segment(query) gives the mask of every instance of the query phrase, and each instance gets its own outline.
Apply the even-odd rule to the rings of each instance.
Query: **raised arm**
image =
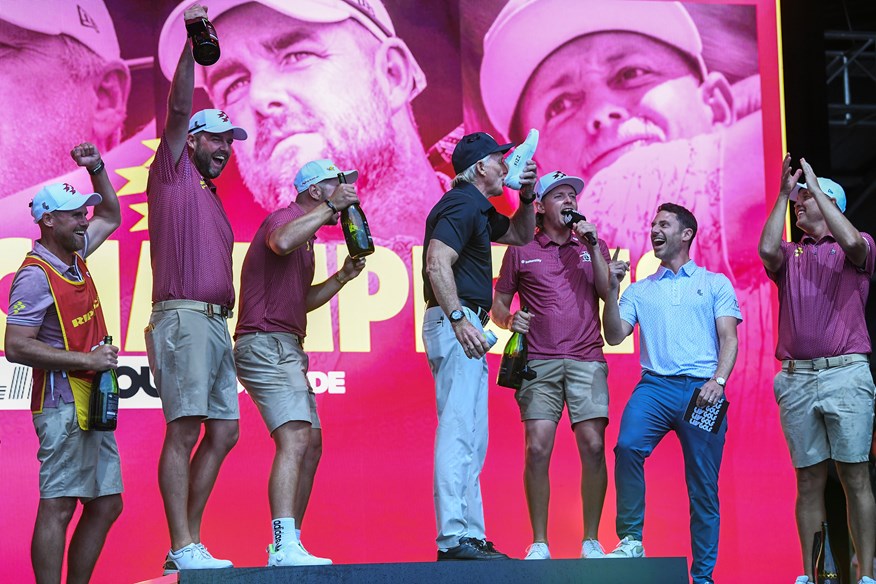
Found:
[[[121,224],[121,217],[120,206],[116,192],[109,178],[108,172],[95,145],[88,143],[83,143],[73,148],[70,155],[78,165],[84,167],[88,170],[94,190],[103,197],[101,203],[94,207],[87,231],[88,237],[88,246],[85,251],[87,256],[94,252]]]
[[[605,340],[610,346],[618,345],[633,332],[633,325],[621,318],[618,303],[618,299],[620,283],[624,278],[629,268],[629,263],[624,261],[616,261],[618,249],[612,261],[608,264],[609,276],[609,288],[607,296],[604,300],[604,304],[602,320]]]
[[[869,249],[868,245],[860,233],[845,216],[836,205],[821,189],[818,183],[817,178],[812,168],[805,160],[801,159],[801,165],[809,192],[813,195],[830,232],[853,265],[860,267],[864,265]]]
[[[426,275],[429,279],[437,301],[446,315],[456,310],[463,310],[458,294],[454,278],[452,265],[458,260],[458,255],[455,250],[440,240],[430,239],[426,256]],[[466,317],[452,325],[455,335],[469,358],[479,358],[486,354],[489,347],[483,335]]]
[[[789,195],[795,187],[801,176],[802,170],[791,173],[791,156],[788,152],[784,157],[779,192],[772,210],[767,219],[761,235],[758,251],[764,267],[770,272],[775,273],[780,269],[783,261],[783,255],[781,249],[785,225],[785,220],[788,207]]]
[[[511,245],[524,245],[533,240],[535,228],[535,214],[532,204],[534,197],[534,186],[537,180],[536,165],[531,159],[527,164],[520,176],[521,187],[520,194],[521,202],[517,209],[510,219],[510,226],[504,235],[498,239],[499,243]],[[523,199],[527,199],[530,203],[524,203]]]
[[[320,203],[308,212],[283,226],[274,230],[270,235],[268,243],[272,251],[278,255],[287,255],[311,239],[318,229],[324,225],[332,218],[334,212],[326,203]],[[355,185],[351,184],[340,184],[328,198],[339,211],[345,209],[358,201]],[[308,189],[308,193],[312,196],[318,196],[319,190],[316,185],[311,185]]]
[[[173,156],[174,165],[177,163],[185,150],[188,127],[192,112],[192,102],[194,91],[194,60],[190,43],[187,38],[181,54],[173,78],[168,98],[167,118],[165,123],[164,134]],[[185,10],[184,17],[185,23],[207,17],[207,12],[206,8],[197,3]]]

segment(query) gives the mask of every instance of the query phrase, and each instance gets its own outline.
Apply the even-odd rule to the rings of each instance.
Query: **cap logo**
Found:
[[[65,192],[68,192],[72,194],[76,194],[76,191],[74,187],[68,183],[64,183],[63,188]]]
[[[359,9],[373,19],[376,19],[376,14],[373,8],[370,3],[364,0],[353,0],[354,4],[359,7]]]
[[[45,201],[43,202],[42,203],[42,207],[47,211],[49,210],[49,206]]]
[[[556,180],[566,176],[566,174],[560,171],[557,171],[553,173],[552,178]]]
[[[327,167],[327,170],[333,171],[336,170],[336,167],[332,165],[331,165]]]
[[[83,27],[94,29],[97,33],[99,30],[96,21],[79,5],[77,5],[80,22]]]
[[[223,111],[218,111],[217,116],[221,121],[226,123],[230,123],[230,120],[227,114]]]

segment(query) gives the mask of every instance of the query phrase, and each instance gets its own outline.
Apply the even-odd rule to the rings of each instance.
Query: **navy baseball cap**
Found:
[[[476,132],[476,133],[465,135],[459,142],[454,149],[452,156],[452,163],[455,173],[459,174],[483,158],[491,154],[499,152],[504,153],[508,152],[514,145],[513,143],[499,145],[490,134],[483,132]]]

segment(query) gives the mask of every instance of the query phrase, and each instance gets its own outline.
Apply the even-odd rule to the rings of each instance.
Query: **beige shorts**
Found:
[[[33,422],[39,441],[38,458],[40,462],[39,485],[41,498],[77,497],[84,502],[98,497],[117,494],[123,492],[119,453],[113,432],[84,431],[79,428],[75,405],[61,402],[57,408],[45,408],[43,412],[33,416]]]
[[[209,316],[202,312],[183,308],[152,312],[145,334],[148,358],[167,423],[182,417],[192,416],[210,419],[235,420],[239,418],[237,387],[231,340],[225,319],[219,316]]]
[[[568,407],[571,424],[591,419],[608,417],[609,407],[609,398],[607,382],[608,368],[606,362],[594,361],[579,361],[568,359],[552,359],[550,360],[531,360],[528,365],[538,374],[535,379],[523,382],[521,389],[515,393],[523,421],[543,419],[559,422],[565,403]]]
[[[803,468],[830,459],[846,463],[859,463],[868,461],[873,433],[874,415],[874,395],[876,391],[868,363],[860,362],[844,366],[816,371],[799,369],[792,373],[781,371],[774,378],[774,392],[780,412],[781,423],[795,468]]]
[[[288,333],[277,333],[270,332],[245,334],[238,337],[234,349],[234,356],[240,381],[257,406],[270,433],[289,421],[302,421],[311,423],[313,429],[321,429],[320,421],[317,413],[315,396],[306,376],[309,361],[296,336]]]

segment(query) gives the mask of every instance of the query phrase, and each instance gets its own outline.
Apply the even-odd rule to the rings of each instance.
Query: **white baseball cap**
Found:
[[[77,40],[100,56],[108,60],[120,60],[120,52],[118,40],[112,20],[103,0],[3,0],[0,9],[0,19],[24,29],[48,35],[67,35]]]
[[[391,19],[381,0],[206,0],[207,16],[214,22],[222,14],[231,9],[250,2],[256,2],[287,16],[304,22],[317,23],[335,23],[350,19],[357,21],[377,38],[381,40],[397,36]],[[162,72],[168,80],[172,80],[187,33],[184,24],[184,12],[192,4],[191,0],[185,0],[170,13],[162,28],[158,46],[158,57]],[[411,99],[423,91],[427,85],[425,75],[406,45],[399,39],[404,50],[410,61],[414,83]],[[204,85],[202,68],[196,68],[196,84]],[[222,33],[217,28],[217,34],[221,46]]]
[[[829,197],[835,200],[840,211],[844,213],[846,209],[847,202],[846,195],[843,188],[836,182],[828,178],[818,177],[817,179],[820,189]],[[796,201],[800,190],[809,188],[805,183],[798,183],[791,193],[789,197],[791,201]]]
[[[562,185],[567,185],[572,187],[577,195],[584,189],[585,184],[582,178],[567,175],[559,170],[543,175],[536,184],[535,191],[535,196],[539,202],[546,194],[555,188]]]
[[[698,66],[700,76],[704,79],[707,72],[702,57],[702,41],[696,26],[685,8],[678,2],[617,0],[510,0],[499,14],[484,38],[484,52],[480,75],[480,84],[483,103],[492,124],[507,137],[522,93],[532,74],[547,57],[571,40],[589,34],[608,31],[621,31],[642,34],[667,44],[690,56]],[[550,23],[547,27],[535,23]]]
[[[30,205],[34,223],[39,223],[44,214],[59,210],[64,211],[72,211],[85,206],[92,206],[100,204],[103,200],[99,193],[79,194],[74,187],[68,183],[58,183],[45,186],[36,194]]]
[[[231,130],[234,140],[246,140],[248,135],[244,129],[233,125],[228,116],[224,111],[216,109],[205,109],[197,112],[191,117],[188,132],[190,134],[195,134],[200,132],[221,133]]]
[[[354,183],[358,177],[358,170],[349,170],[343,171],[337,168],[331,160],[325,159],[321,159],[306,163],[299,171],[294,178],[294,186],[299,194],[304,191],[311,185],[318,183],[328,179],[337,178],[338,174],[343,174],[347,183]]]

